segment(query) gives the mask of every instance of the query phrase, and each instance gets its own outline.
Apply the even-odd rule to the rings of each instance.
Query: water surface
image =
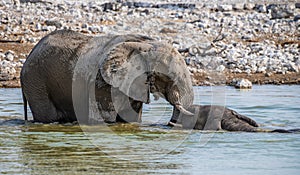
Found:
[[[137,173],[146,174],[257,174],[300,174],[300,134],[266,133],[222,132],[185,131],[169,128],[163,125],[169,120],[172,108],[164,100],[154,101],[149,105],[144,105],[143,116],[143,122],[141,126],[134,124],[129,124],[106,126],[86,126],[50,124],[46,125],[40,124],[23,124],[23,109],[20,89],[0,89],[0,174],[94,174],[98,173],[127,174]],[[252,90],[245,91],[237,90],[231,87],[195,87],[196,96],[195,103],[225,105],[254,119],[265,128],[283,128],[287,129],[300,128],[300,86],[266,86],[254,86]]]

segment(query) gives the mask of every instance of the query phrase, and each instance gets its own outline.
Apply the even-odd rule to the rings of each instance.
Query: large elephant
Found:
[[[186,110],[193,102],[194,97],[190,74],[184,61],[179,53],[171,45],[161,42],[156,41],[148,37],[139,35],[114,35],[93,37],[84,35],[70,30],[60,30],[51,33],[43,38],[39,42],[33,49],[29,55],[21,71],[21,83],[24,101],[25,117],[27,120],[27,100],[33,115],[34,121],[46,123],[55,122],[70,122],[77,121],[85,123],[103,122],[115,122],[119,121],[128,122],[141,122],[141,116],[143,103],[149,103],[151,98],[149,96],[151,92],[157,100],[160,97],[165,98],[173,107],[173,115],[178,115],[184,112],[187,116],[192,114]]]
[[[224,106],[212,105],[192,105],[187,109],[191,112],[195,114],[193,116],[182,114],[177,116],[173,116],[169,123],[170,126],[175,126],[186,129],[209,130],[215,130],[213,131],[220,130],[233,131],[256,132],[278,132],[282,133],[299,132],[300,129],[292,129],[288,130],[282,129],[269,130],[260,128],[258,124],[252,119]]]

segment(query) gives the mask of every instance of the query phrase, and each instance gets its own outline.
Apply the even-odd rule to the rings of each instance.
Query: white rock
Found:
[[[248,10],[252,10],[255,6],[255,4],[249,3],[248,3],[244,5],[244,9]]]
[[[19,54],[20,59],[26,58],[28,56],[24,53],[20,53],[20,56]]]
[[[38,22],[35,26],[35,28],[37,31],[41,31],[42,29],[42,25],[39,23]]]
[[[0,62],[0,67],[11,67],[11,62],[6,60],[4,60]]]
[[[289,65],[289,70],[294,71],[292,72],[297,72],[298,74],[299,70],[299,66],[298,66],[294,63],[290,62]]]
[[[252,70],[251,72],[251,69],[247,69],[244,71],[248,74],[251,74]]]
[[[233,9],[232,5],[228,4],[222,4],[224,5],[220,5],[216,8],[219,8],[217,9],[223,12],[226,11],[231,11]]]
[[[197,69],[196,68],[188,67],[189,71],[192,73],[196,73],[197,71]]]
[[[20,62],[17,62],[15,67],[20,68],[24,67],[22,66],[24,65]]]
[[[5,54],[1,52],[0,53],[0,59],[4,59],[5,58]]]
[[[251,82],[247,79],[241,79],[237,81],[235,85],[235,88],[242,89],[251,89],[252,87],[252,82]]]
[[[30,43],[35,43],[37,40],[38,39],[32,37],[27,39]]]
[[[231,71],[231,72],[236,73],[242,73],[242,70],[241,70],[237,68],[236,68],[232,70]]]
[[[260,73],[266,73],[266,69],[268,68],[264,67],[258,67],[257,71],[255,72]]]
[[[47,31],[52,31],[56,30],[56,27],[54,26],[47,26]]]
[[[88,28],[90,26],[86,23],[84,23],[80,26],[83,28]]]
[[[221,72],[223,72],[225,70],[225,66],[223,65],[219,65],[216,70],[216,71]]]
[[[256,67],[258,66],[252,66],[251,71],[252,73],[256,73],[258,68]]]
[[[186,23],[185,26],[185,28],[189,29],[194,28],[194,25],[190,23]]]
[[[88,27],[88,30],[94,33],[100,32],[101,30],[102,29],[98,26],[92,26]]]
[[[236,10],[243,10],[244,8],[244,4],[240,3],[235,3],[237,4],[233,4],[233,9]]]
[[[254,10],[260,13],[265,13],[266,11],[266,6],[263,4],[256,4],[254,8]]]
[[[26,59],[19,59],[19,62],[23,64],[25,63]]]
[[[207,3],[209,4],[204,4],[205,6],[204,7],[208,9],[214,10],[218,8],[217,4],[215,3]]]
[[[14,56],[11,52],[7,52],[5,55],[5,59],[8,61],[13,61],[14,57]]]

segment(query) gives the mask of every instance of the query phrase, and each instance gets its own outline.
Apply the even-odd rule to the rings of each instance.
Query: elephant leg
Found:
[[[137,101],[132,99],[120,91],[116,88],[114,88],[109,85],[105,85],[101,87],[97,87],[95,90],[95,97],[100,114],[102,119],[98,119],[108,123],[119,122],[141,122],[141,118],[142,112],[143,102]]]
[[[32,112],[34,121],[38,122],[47,123],[56,122],[60,122],[63,118],[64,114],[56,108],[51,99],[50,100],[50,95],[48,94],[45,86],[37,86],[33,87],[30,87],[30,91],[25,88],[24,89],[25,95],[28,101],[30,108]]]
[[[143,102],[131,100],[130,106],[123,108],[124,109],[118,112],[117,120],[115,121],[120,122],[126,122],[124,123],[131,122],[139,122],[140,124],[141,120],[142,112]]]
[[[170,122],[177,123],[178,119],[179,119],[180,111],[174,107],[173,110],[172,116]]]
[[[224,113],[225,107],[220,106],[216,106],[212,105],[213,106],[208,106],[211,108],[207,108],[210,110],[206,112],[207,114],[207,119],[204,127],[203,130],[220,130],[222,129],[221,124],[222,117]]]
[[[101,121],[99,122],[103,121],[108,123],[112,123],[116,122],[117,113],[115,109],[113,100],[111,92],[111,87],[108,85],[106,85],[102,87],[97,87],[95,90],[95,97],[98,109],[100,114],[96,120]],[[118,101],[117,99],[116,101]]]

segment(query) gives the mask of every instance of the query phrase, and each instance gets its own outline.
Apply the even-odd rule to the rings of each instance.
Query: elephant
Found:
[[[299,132],[300,129],[292,129],[288,130],[282,129],[269,130],[260,128],[256,121],[233,110],[223,106],[213,105],[193,105],[188,108],[190,112],[194,113],[194,116],[187,115],[183,114],[176,116],[172,116],[172,117],[168,124],[169,126],[182,128],[185,129],[208,130],[215,130],[213,131],[220,130],[232,131],[255,132],[277,132],[284,133]]]
[[[48,123],[57,122],[62,123],[78,121],[84,123],[100,123],[105,122],[109,123],[120,122],[141,122],[142,111],[143,103],[150,103],[150,93],[154,96],[156,101],[159,98],[165,98],[173,107],[173,115],[176,116],[182,113],[186,115],[194,115],[186,109],[193,104],[194,95],[190,73],[184,60],[178,51],[169,44],[161,41],[157,41],[149,37],[136,34],[118,35],[89,36],[70,30],[57,30],[43,37],[32,50],[25,62],[21,71],[21,84],[24,104],[25,120],[27,120],[27,101],[32,112],[33,120],[37,122]]]

